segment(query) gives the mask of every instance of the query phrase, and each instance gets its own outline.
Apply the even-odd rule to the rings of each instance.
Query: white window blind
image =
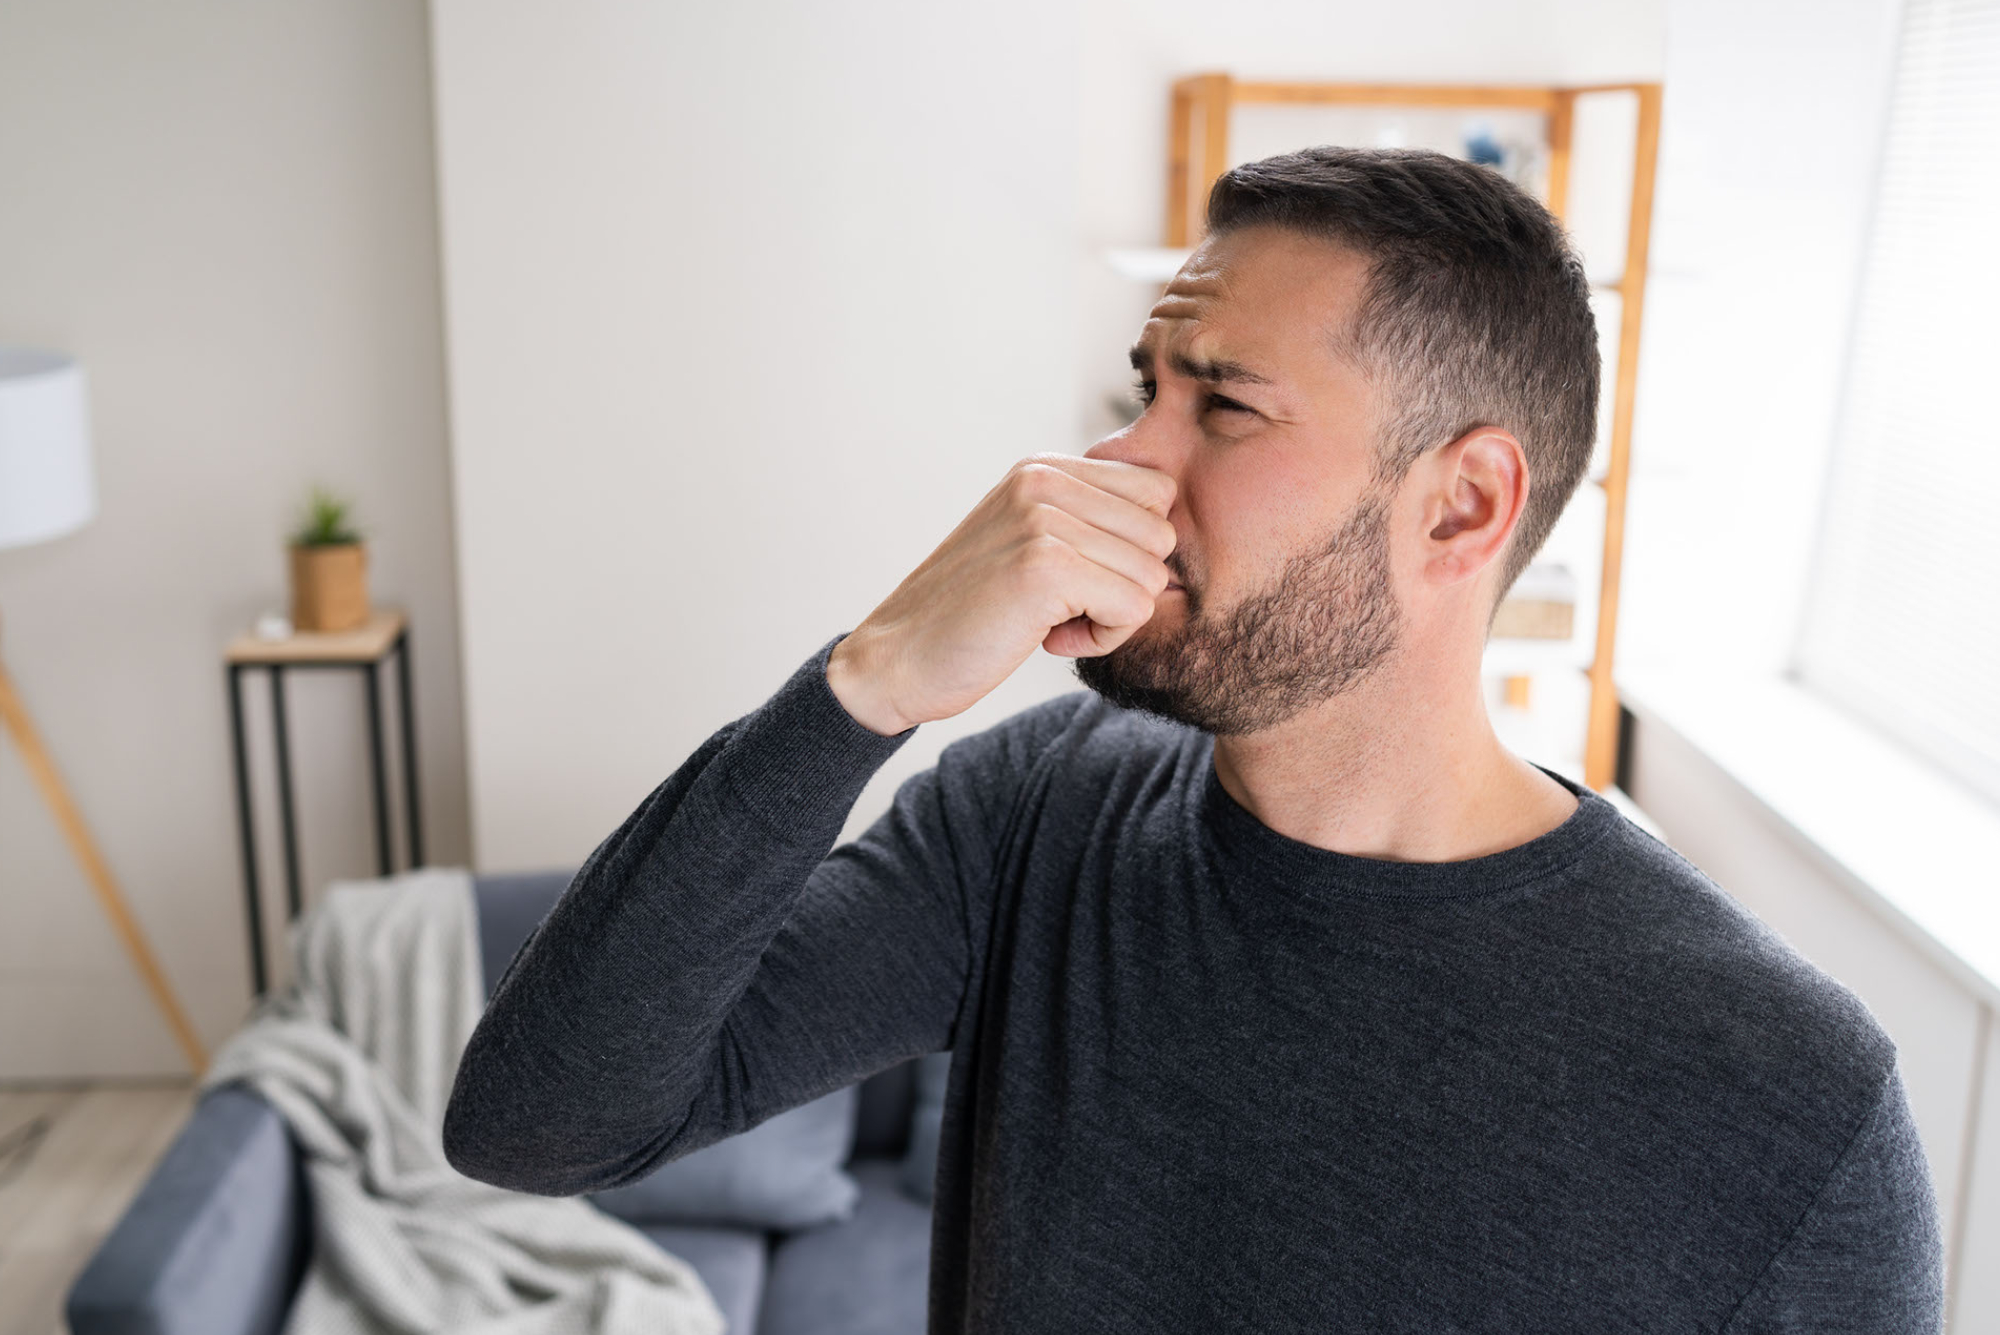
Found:
[[[2000,802],[2000,333],[2000,35],[2000,0],[1906,0],[1874,210],[1860,280],[1825,506],[1794,668],[1804,685],[1869,719],[1994,801]]]

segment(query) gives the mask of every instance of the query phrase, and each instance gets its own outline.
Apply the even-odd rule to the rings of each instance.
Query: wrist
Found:
[[[829,688],[846,712],[860,725],[881,736],[894,736],[914,726],[914,721],[903,719],[889,703],[878,658],[871,650],[872,641],[859,630],[842,638],[830,653],[826,667],[826,677]]]

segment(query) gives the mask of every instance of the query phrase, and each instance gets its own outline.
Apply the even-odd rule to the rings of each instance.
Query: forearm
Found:
[[[863,786],[910,734],[879,736],[846,713],[826,689],[824,645],[762,707],[717,731],[594,850],[549,915],[509,965],[461,1060],[444,1127],[446,1153],[455,1167],[471,1176],[541,1194],[572,1194],[609,1185],[635,1164],[671,1151],[671,1141],[722,1058],[717,1048],[723,1027],[816,866],[826,857]]]

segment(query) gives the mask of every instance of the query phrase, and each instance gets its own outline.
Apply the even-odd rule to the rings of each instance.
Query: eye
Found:
[[[1132,391],[1134,396],[1141,404],[1150,406],[1154,400],[1156,393],[1156,385],[1154,381],[1142,378],[1134,384]]]
[[[1254,410],[1226,396],[1211,394],[1208,398],[1208,406],[1212,409],[1228,412],[1250,413]]]

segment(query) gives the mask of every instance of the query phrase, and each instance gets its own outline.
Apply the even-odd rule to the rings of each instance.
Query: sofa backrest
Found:
[[[514,956],[574,878],[574,869],[483,875],[474,877],[480,947],[488,998]],[[854,1156],[901,1156],[906,1149],[915,1102],[913,1059],[867,1077],[860,1085]]]

